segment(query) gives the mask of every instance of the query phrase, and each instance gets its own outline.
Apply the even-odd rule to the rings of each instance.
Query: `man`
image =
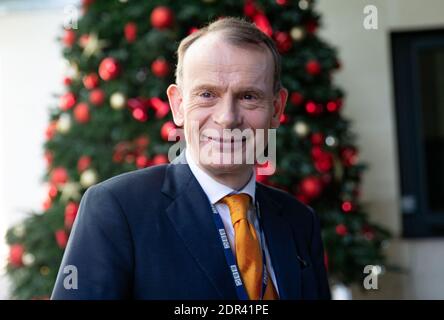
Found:
[[[267,299],[331,299],[324,263],[319,221],[315,213],[286,192],[257,183],[253,164],[246,161],[246,139],[225,139],[223,131],[235,129],[252,131],[256,136],[247,140],[257,142],[259,129],[277,128],[286,103],[287,91],[280,85],[280,57],[272,40],[251,24],[235,18],[223,18],[185,38],[179,46],[176,84],[170,85],[167,91],[174,120],[177,126],[184,127],[187,147],[171,164],[151,167],[118,176],[89,188],[83,197],[52,295],[52,299]],[[243,163],[232,161],[235,152],[241,152]]]

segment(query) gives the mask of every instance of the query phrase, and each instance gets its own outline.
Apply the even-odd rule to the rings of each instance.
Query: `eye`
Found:
[[[211,92],[207,91],[205,91],[201,93],[200,92],[199,96],[205,98],[211,98],[213,96]]]
[[[242,95],[242,99],[252,101],[250,100],[255,100],[256,98],[256,96],[255,95],[250,93],[247,93]]]

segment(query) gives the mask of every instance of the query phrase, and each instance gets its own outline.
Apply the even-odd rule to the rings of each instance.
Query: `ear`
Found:
[[[271,128],[278,128],[280,125],[280,118],[284,111],[286,104],[288,96],[288,90],[284,88],[281,88],[277,94],[275,96],[273,100],[273,112],[271,122]]]
[[[182,94],[181,90],[178,85],[174,84],[171,84],[167,89],[166,93],[167,93],[168,98],[170,107],[172,112],[173,118],[174,123],[179,127],[182,127],[184,123],[184,119],[182,101]]]

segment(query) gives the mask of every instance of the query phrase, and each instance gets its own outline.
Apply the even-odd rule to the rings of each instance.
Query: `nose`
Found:
[[[223,128],[229,128],[227,129],[236,128],[240,126],[241,121],[239,112],[236,103],[235,99],[229,96],[225,96],[216,107],[216,109],[213,115],[213,121]]]

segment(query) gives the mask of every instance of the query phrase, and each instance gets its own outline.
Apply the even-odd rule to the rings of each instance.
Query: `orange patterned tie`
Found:
[[[259,241],[254,226],[250,224],[247,218],[247,214],[250,201],[250,195],[243,193],[226,196],[220,201],[226,204],[229,209],[235,233],[235,248],[237,264],[239,268],[244,285],[250,300],[259,300],[262,284],[262,271],[263,267],[261,250]],[[264,300],[268,300],[279,299],[270,277],[264,295]]]

